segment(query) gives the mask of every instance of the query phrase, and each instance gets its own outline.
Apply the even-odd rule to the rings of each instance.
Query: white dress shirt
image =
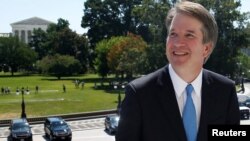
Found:
[[[178,104],[181,116],[182,116],[183,110],[185,105],[186,97],[186,87],[189,83],[186,82],[176,74],[171,65],[170,63],[169,65],[169,71],[170,75],[174,88],[176,96],[176,97]],[[194,89],[192,93],[192,97],[195,107],[197,119],[197,130],[198,128],[200,119],[201,107],[201,95],[202,77],[202,69],[201,71],[195,80],[191,83]]]

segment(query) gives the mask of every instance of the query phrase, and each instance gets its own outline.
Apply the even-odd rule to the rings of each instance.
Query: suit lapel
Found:
[[[200,123],[197,137],[197,141],[207,141],[207,124],[208,118],[207,120],[209,108],[209,106],[207,105],[211,104],[211,101],[215,101],[211,98],[211,91],[213,91],[213,87],[211,87],[211,80],[210,80],[207,72],[204,68],[203,74],[202,83],[201,101],[202,99],[201,112]]]
[[[174,132],[178,138],[177,140],[184,141],[186,140],[185,131],[183,126],[182,119],[180,114],[179,109],[177,102],[175,93],[171,79],[169,74],[168,67],[165,67],[163,71],[161,71],[161,72],[158,79],[158,83],[160,87],[160,89],[159,93],[157,93],[161,106],[162,104],[164,115],[166,116],[166,120],[170,121],[168,122],[171,126],[173,130],[173,134]]]

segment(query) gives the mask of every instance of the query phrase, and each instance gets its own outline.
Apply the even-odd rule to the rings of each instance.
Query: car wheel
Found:
[[[48,136],[50,137],[50,141],[53,141],[53,136],[52,135]]]
[[[7,140],[10,141],[12,141],[11,136],[8,136]]]
[[[45,131],[45,137],[48,138],[50,137],[48,135]]]
[[[112,134],[112,129],[109,128],[108,132],[111,136]]]
[[[114,135],[115,131],[113,130],[112,129],[110,134]]]

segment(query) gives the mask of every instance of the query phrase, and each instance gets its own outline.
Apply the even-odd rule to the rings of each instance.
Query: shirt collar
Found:
[[[183,79],[178,76],[172,67],[170,63],[169,65],[169,72],[174,88],[175,92],[177,97],[180,97],[183,93],[184,92],[186,87],[189,84],[183,80]],[[202,74],[203,68],[195,80],[191,83],[194,89],[195,94],[200,97],[201,93],[202,78]]]

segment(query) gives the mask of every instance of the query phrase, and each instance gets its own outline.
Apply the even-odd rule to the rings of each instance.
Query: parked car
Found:
[[[250,108],[250,98],[248,98],[244,103],[246,104],[244,105]]]
[[[10,132],[9,139],[11,141],[32,141],[32,139],[33,141],[31,128],[28,122],[25,118],[21,118],[19,119],[15,119],[11,120],[10,126],[9,128]]]
[[[49,141],[60,140],[64,140],[71,141],[72,137],[72,132],[70,127],[65,121],[65,120],[60,117],[50,117],[46,118],[46,119],[44,123],[44,126],[45,136],[51,140]]]
[[[237,93],[238,101],[239,103],[243,103],[248,99],[250,98],[249,96],[245,94]]]
[[[250,109],[249,107],[243,106],[238,107],[240,108],[240,119],[243,119],[241,120],[245,119],[249,119]]]
[[[115,134],[116,133],[119,121],[119,117],[120,118],[118,115],[114,114],[115,115],[109,115],[105,117],[105,123],[104,121],[105,127],[105,131],[106,131],[110,134]]]

